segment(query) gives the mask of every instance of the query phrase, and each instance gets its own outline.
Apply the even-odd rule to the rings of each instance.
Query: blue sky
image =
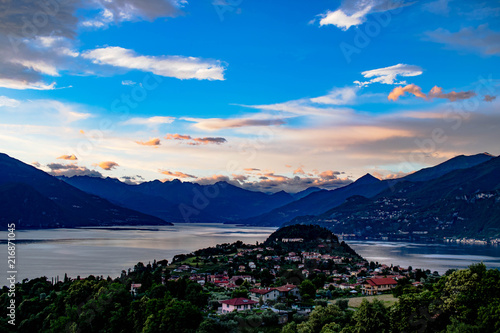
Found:
[[[313,185],[331,188],[345,185],[368,172],[382,178],[396,177],[427,166],[434,165],[459,154],[472,154],[486,151],[498,156],[500,118],[499,109],[500,4],[496,1],[404,1],[382,0],[344,1],[275,1],[219,0],[193,2],[181,0],[135,0],[95,1],[51,0],[47,2],[20,0],[0,4],[0,150],[55,175],[87,175],[116,177],[128,182],[176,178],[203,183],[225,180],[246,188],[265,191],[296,191]]]

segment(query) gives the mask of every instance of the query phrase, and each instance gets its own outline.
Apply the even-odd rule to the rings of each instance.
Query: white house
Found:
[[[250,298],[255,301],[259,301],[261,298],[265,302],[269,300],[277,300],[280,295],[279,291],[274,288],[267,288],[261,289],[253,288],[255,289],[250,289]]]
[[[140,284],[136,284],[132,283],[131,286],[130,292],[132,296],[136,296],[138,294],[138,290],[140,289],[142,285]]]

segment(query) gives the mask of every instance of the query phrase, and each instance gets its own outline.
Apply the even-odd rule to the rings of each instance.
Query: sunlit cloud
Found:
[[[192,139],[191,136],[187,135],[175,134],[167,134],[165,137],[165,139],[170,140],[190,140]]]
[[[410,93],[417,97],[430,100],[434,98],[447,99],[452,102],[458,100],[462,100],[471,98],[477,95],[474,91],[469,91],[457,92],[453,91],[448,93],[444,93],[442,88],[435,85],[427,95],[421,91],[421,87],[411,84],[404,87],[399,86],[393,89],[388,96],[389,100],[395,101],[406,93]]]
[[[394,101],[398,100],[399,97],[404,95],[407,92],[412,94],[417,97],[424,99],[428,97],[423,93],[422,92],[420,87],[416,85],[412,84],[411,84],[404,87],[398,86],[400,87],[395,87],[390,93],[388,96],[388,99]]]
[[[186,118],[181,119],[192,122],[195,122],[194,127],[204,130],[217,130],[231,128],[251,127],[266,126],[277,126],[285,124],[285,121],[281,119],[264,119],[242,118],[229,118],[225,119],[221,118],[210,118],[206,119],[200,118]]]
[[[381,180],[396,179],[401,178],[411,173],[412,172],[405,172],[401,171],[393,173],[389,172],[371,171],[370,174],[375,177]]]
[[[227,142],[226,138],[220,137],[205,137],[201,138],[191,137],[190,135],[172,134],[167,134],[164,139],[171,140],[175,140],[179,141],[184,142],[190,145],[209,144],[222,144]]]
[[[431,99],[434,98],[448,99],[450,101],[462,100],[471,98],[475,96],[477,95],[474,91],[470,91],[456,92],[453,91],[449,93],[444,93],[442,88],[437,86],[434,86],[429,93],[427,97]]]
[[[137,144],[147,146],[154,146],[156,147],[160,145],[161,143],[161,142],[159,138],[154,138],[148,141],[135,141]]]
[[[292,176],[281,175],[269,172],[248,175],[234,174],[230,176],[220,175],[214,175],[197,179],[196,183],[208,185],[223,181],[236,186],[253,191],[272,192],[277,192],[283,190],[293,193],[301,191],[312,186],[332,189],[344,186],[349,184],[353,181],[347,177],[343,178],[337,177],[342,173],[333,171],[328,171],[322,172],[323,176],[315,176],[311,173],[303,170],[304,176],[299,171]]]
[[[152,117],[144,118],[138,117],[132,118],[121,123],[123,125],[141,125],[152,126],[156,126],[164,124],[171,124],[175,119],[175,117],[163,116],[156,116]]]
[[[111,161],[104,161],[93,165],[98,166],[103,169],[108,171],[114,169],[119,166],[119,164],[115,162]]]
[[[46,165],[50,169],[49,174],[56,176],[67,176],[65,177],[81,176],[102,177],[102,175],[99,171],[91,170],[83,166],[79,166],[76,164],[66,164],[54,163],[50,163]]]
[[[191,178],[196,179],[197,177],[193,175],[188,174],[178,171],[172,171],[164,170],[160,170],[160,172],[161,174],[177,178]]]
[[[206,177],[202,177],[197,179],[196,182],[197,183],[201,185],[211,185],[220,182],[230,182],[231,180],[229,176],[221,175],[211,175],[213,176]]]
[[[319,172],[319,177],[323,179],[337,179],[341,172],[337,171],[327,170],[328,171],[324,171],[320,173]]]
[[[202,138],[195,138],[192,140],[196,143],[203,144],[208,144],[212,143],[213,144],[221,144],[226,142],[228,141],[224,138],[220,137],[204,137]]]
[[[57,157],[57,159],[70,160],[78,160],[78,158],[73,154],[71,155],[64,155]]]

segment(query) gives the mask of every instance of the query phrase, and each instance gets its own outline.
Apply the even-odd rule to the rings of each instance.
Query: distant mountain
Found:
[[[117,206],[99,197],[88,194],[44,172],[0,152],[0,212],[0,222],[2,226],[15,221],[17,229],[88,226],[111,225],[170,225],[172,224],[155,217]]]
[[[296,201],[275,209],[268,213],[257,216],[240,221],[238,223],[263,226],[278,226],[298,216],[307,215],[318,215],[333,207],[340,205],[348,198],[354,195],[363,195],[369,197],[374,196],[390,186],[389,182],[384,182],[368,174],[359,179],[355,182],[343,187],[333,190],[322,190],[316,191]]]
[[[500,157],[495,157],[473,167],[451,171],[440,177],[423,182],[400,181],[391,188],[371,198],[356,196],[350,198],[342,205],[331,209],[319,216],[305,216],[294,219],[287,224],[318,224],[338,233],[355,234],[360,237],[419,238],[465,237],[478,238],[500,238]]]
[[[315,187],[310,187],[302,191],[292,194],[291,194],[295,200],[298,200],[303,198],[307,196],[312,193],[316,192],[321,191],[321,188]]]
[[[118,205],[146,213],[173,222],[228,222],[243,219],[270,211],[291,202],[295,199],[289,194],[283,191],[269,195],[264,193],[251,191],[223,182],[219,182],[213,185],[201,185],[189,182],[182,182],[176,179],[171,181],[161,182],[157,180],[136,185],[129,185],[112,178],[100,178],[84,176],[77,176],[72,178],[61,177],[62,180],[86,192],[105,198]]]
[[[433,167],[425,168],[402,178],[405,180],[412,181],[425,181],[437,178],[446,174],[452,171],[456,170],[469,168],[480,164],[490,160],[495,157],[487,153],[481,153],[474,155],[469,156],[461,155],[457,156],[438,165]]]
[[[402,178],[382,181],[369,174],[367,174],[354,182],[344,187],[333,190],[322,190],[314,192],[298,200],[284,206],[275,209],[271,212],[240,221],[238,223],[263,226],[279,226],[291,220],[296,217],[304,215],[319,215],[330,209],[337,207],[346,201],[349,197],[358,195],[369,198],[374,196],[389,188],[393,188],[398,182],[405,181],[423,182],[434,179],[454,170],[465,169],[474,166],[492,159],[494,157],[486,153],[468,156],[461,155],[451,159],[433,167],[423,169]]]

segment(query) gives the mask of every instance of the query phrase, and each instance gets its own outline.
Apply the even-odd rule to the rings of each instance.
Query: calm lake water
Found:
[[[171,260],[175,254],[188,253],[198,249],[240,240],[246,243],[263,242],[277,228],[262,228],[217,224],[179,224],[174,226],[126,228],[105,228],[61,229],[16,231],[17,245],[16,253],[18,280],[46,276],[50,278],[59,276],[61,280],[66,272],[70,277],[94,275],[117,277],[121,271],[132,267],[139,261],[146,263],[163,259]],[[489,267],[500,268],[500,247],[472,245],[424,244],[401,242],[363,241],[349,241],[348,243],[361,255],[370,261],[406,266],[410,265],[414,268],[424,268],[443,273],[450,268],[464,268],[474,262],[482,261]],[[7,268],[6,232],[0,232],[0,247],[4,263],[0,272],[0,285],[6,284]]]

